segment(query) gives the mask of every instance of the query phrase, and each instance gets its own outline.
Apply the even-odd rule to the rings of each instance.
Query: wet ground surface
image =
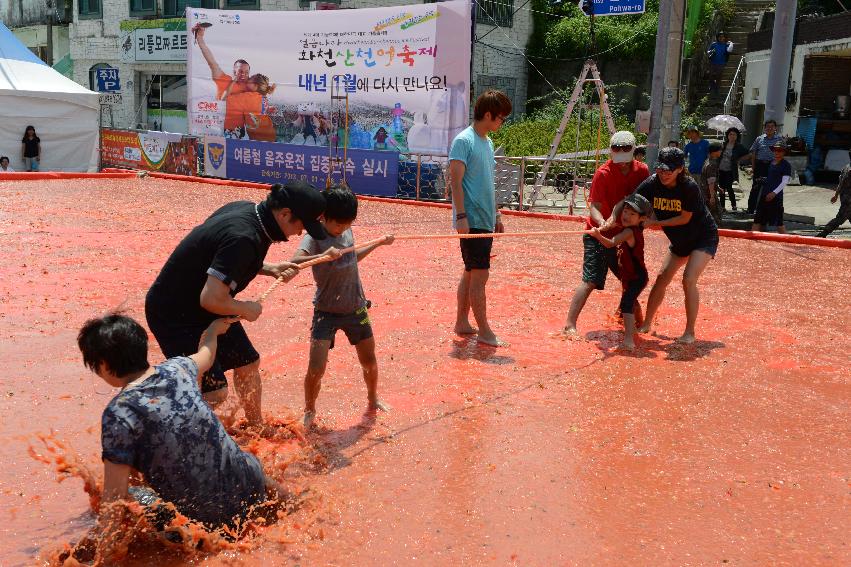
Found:
[[[658,318],[658,336],[642,336],[635,355],[616,351],[622,333],[611,315],[619,299],[619,284],[611,278],[607,290],[593,294],[580,319],[581,340],[567,341],[553,335],[563,324],[569,298],[579,279],[582,247],[578,235],[499,240],[495,246],[489,292],[489,315],[508,348],[485,348],[451,333],[460,260],[456,241],[404,241],[377,250],[360,265],[378,345],[381,395],[394,409],[373,422],[362,419],[366,396],[354,350],[341,338],[333,351],[318,407],[320,428],[309,436],[327,458],[327,467],[293,472],[293,483],[323,494],[316,530],[289,543],[260,538],[250,550],[191,559],[193,563],[239,565],[301,564],[734,565],[849,565],[851,482],[849,355],[851,257],[847,250],[722,239],[718,255],[701,280],[702,303],[695,346],[674,343],[684,325],[681,287],[672,284]],[[100,412],[115,392],[84,369],[74,341],[82,321],[121,305],[143,322],[143,295],[174,246],[187,231],[225,201],[263,198],[256,190],[146,179],[1,183],[0,354],[4,368],[0,388],[0,565],[28,565],[45,545],[77,539],[94,523],[79,480],[57,483],[54,471],[26,454],[35,433],[54,431],[98,471]],[[302,406],[313,282],[305,273],[272,295],[260,320],[245,327],[263,357],[265,410],[268,415],[291,415]],[[449,232],[447,210],[363,201],[354,231],[361,242],[381,235]],[[557,221],[507,217],[507,231],[563,230],[581,226]],[[668,243],[659,232],[647,235],[647,262],[655,272]],[[273,245],[269,260],[287,260],[297,247],[295,242]],[[259,277],[242,296],[257,297],[271,281]],[[152,362],[161,356],[152,340]],[[160,565],[182,563],[172,556]]]

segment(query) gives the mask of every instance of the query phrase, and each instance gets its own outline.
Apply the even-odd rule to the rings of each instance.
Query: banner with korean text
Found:
[[[197,162],[196,139],[179,134],[151,131],[130,131],[103,128],[101,132],[101,166],[127,168],[187,175],[197,175],[198,171]]]
[[[468,0],[391,7],[332,11],[228,11],[187,8],[189,105],[189,133],[262,142],[275,142],[303,146],[333,147],[394,152],[446,153],[453,137],[469,123],[470,46],[471,12]],[[339,87],[334,94],[347,95],[347,101],[332,100],[332,86]]]
[[[322,147],[264,142],[207,136],[205,140],[205,175],[265,183],[286,183],[293,180],[305,180],[321,188],[325,187],[331,162],[327,148]],[[397,197],[399,166],[398,154],[393,152],[370,150],[349,150],[343,163],[347,183],[356,194]]]

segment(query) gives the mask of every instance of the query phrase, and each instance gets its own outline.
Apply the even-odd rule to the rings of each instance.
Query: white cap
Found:
[[[631,132],[627,131],[616,131],[612,136],[610,140],[610,146],[625,146],[629,145],[634,146],[636,145],[636,138]]]

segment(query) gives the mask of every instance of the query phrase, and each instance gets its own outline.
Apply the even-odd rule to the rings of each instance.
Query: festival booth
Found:
[[[416,197],[438,197],[421,191],[421,178],[431,188],[443,169],[452,138],[469,124],[471,4],[466,0],[430,4],[334,11],[268,12],[187,8],[186,16],[190,39],[188,58],[189,101],[187,105],[190,134],[204,140],[204,173],[209,176],[270,183],[302,178],[323,188],[328,182],[344,181],[358,194],[397,197],[406,185],[416,185]]]
[[[41,141],[42,157],[40,170],[80,172],[97,170],[99,95],[83,87],[59,73],[35,56],[4,24],[0,22],[0,112],[4,118],[0,122],[0,155],[9,156],[11,167],[17,171],[23,171],[21,140],[28,125],[33,125]]]

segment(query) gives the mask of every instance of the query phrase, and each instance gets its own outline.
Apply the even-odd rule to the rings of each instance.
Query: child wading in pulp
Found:
[[[111,314],[85,323],[77,337],[85,365],[108,384],[122,389],[107,405],[102,416],[102,457],[104,465],[104,482],[101,512],[101,530],[121,518],[123,508],[108,505],[117,500],[135,499],[142,504],[158,529],[162,530],[174,517],[161,502],[170,502],[182,514],[211,528],[237,525],[253,508],[266,500],[267,491],[276,496],[284,493],[277,482],[265,476],[258,459],[252,454],[242,451],[202,397],[199,380],[215,361],[218,336],[226,332],[236,318],[220,318],[213,321],[201,336],[198,352],[188,357],[174,357],[152,368],[147,359],[148,341],[146,332],[134,319],[118,314]],[[128,487],[132,470],[140,472],[147,487]]]
[[[342,330],[356,350],[368,392],[368,410],[388,411],[388,407],[379,400],[377,395],[378,367],[375,351],[375,343],[368,313],[369,303],[366,299],[358,271],[358,263],[379,245],[393,243],[393,235],[386,235],[382,241],[356,252],[349,252],[330,262],[313,266],[312,271],[317,288],[314,300],[314,312],[311,329],[311,343],[308,369],[305,378],[305,410],[303,422],[307,428],[311,425],[315,416],[317,400],[327,363],[329,351],[333,346],[337,331]],[[335,256],[343,249],[354,246],[354,239],[351,226],[357,215],[358,202],[356,196],[347,188],[336,186],[324,191],[327,204],[323,224],[330,237],[319,241],[306,234],[292,262],[302,263],[327,254]]]
[[[641,195],[634,194],[626,198],[621,216],[621,224],[625,229],[610,239],[602,235],[599,228],[595,227],[587,232],[608,248],[617,247],[617,256],[618,272],[623,288],[620,304],[625,333],[623,347],[632,351],[635,346],[634,337],[636,326],[636,316],[641,317],[637,299],[648,283],[648,275],[644,260],[644,240],[642,223],[648,218],[651,208],[649,201]],[[637,306],[639,315],[635,314]]]

